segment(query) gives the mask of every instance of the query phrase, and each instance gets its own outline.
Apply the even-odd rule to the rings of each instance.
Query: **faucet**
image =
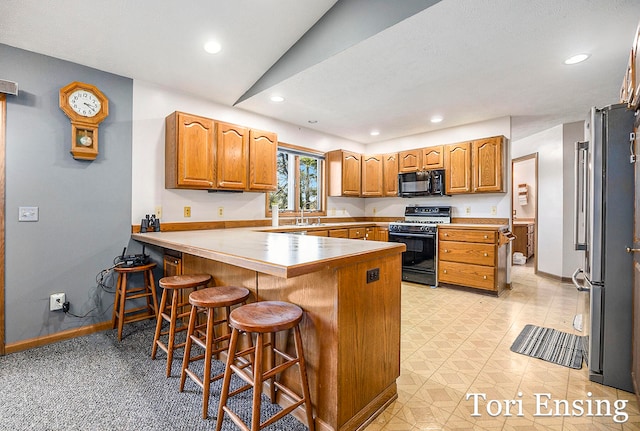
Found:
[[[308,218],[306,222],[305,223],[304,212],[304,205],[301,205],[300,210],[300,218],[298,222],[295,224],[304,225],[308,224]]]

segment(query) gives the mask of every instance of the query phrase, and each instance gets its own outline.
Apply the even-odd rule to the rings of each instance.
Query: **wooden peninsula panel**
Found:
[[[182,252],[183,273],[209,273],[213,275],[215,284],[243,286],[251,291],[250,301],[280,300],[298,304],[305,311],[301,327],[316,427],[320,431],[350,431],[363,429],[397,397],[396,379],[400,376],[400,327],[401,259],[404,245],[371,241],[354,241],[302,235],[271,234],[234,228],[235,232],[199,231],[199,235],[169,233],[133,234],[135,240]],[[235,246],[235,255],[225,249],[229,237],[244,238],[246,250]],[[282,381],[299,390],[294,367],[281,375]],[[293,338],[279,335],[278,346],[292,352]],[[276,401],[285,408],[292,401],[280,390]],[[379,279],[368,282],[368,271],[378,269]],[[300,407],[292,413],[304,423],[304,413]],[[264,247],[265,253],[261,258],[255,247]]]

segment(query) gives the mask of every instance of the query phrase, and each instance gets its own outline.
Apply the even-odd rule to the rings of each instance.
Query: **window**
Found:
[[[267,194],[267,216],[271,215],[272,205],[278,205],[280,215],[293,215],[299,213],[302,207],[304,214],[325,215],[323,172],[324,174],[324,157],[323,153],[308,149],[280,143],[277,155],[277,190]]]

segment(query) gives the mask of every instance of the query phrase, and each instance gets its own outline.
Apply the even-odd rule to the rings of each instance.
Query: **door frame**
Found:
[[[6,182],[5,178],[6,168],[5,154],[6,146],[6,94],[0,94],[0,355],[5,355],[5,196]]]
[[[513,214],[514,208],[513,204],[515,195],[517,189],[514,178],[514,164],[528,160],[534,159],[535,177],[535,203],[534,226],[534,273],[538,274],[538,236],[539,232],[538,225],[538,210],[539,206],[538,204],[539,176],[538,165],[539,167],[538,152],[519,157],[511,160],[511,177],[512,193],[510,205],[511,205],[511,215],[510,219],[513,226]]]

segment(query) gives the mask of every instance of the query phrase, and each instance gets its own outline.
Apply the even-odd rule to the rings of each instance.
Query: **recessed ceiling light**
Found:
[[[582,53],[583,54],[578,54],[570,57],[565,60],[563,64],[569,65],[576,64],[584,61],[590,57],[590,54]]]
[[[370,133],[371,136],[377,136],[381,133],[377,130],[372,130]]]
[[[443,117],[438,115],[434,115],[436,116],[432,116],[430,120],[433,123],[439,123],[443,121]]]
[[[285,100],[284,97],[278,95],[274,95],[269,99],[273,102],[283,102]]]
[[[212,40],[213,41],[208,41],[204,46],[205,51],[211,54],[216,54],[220,52],[222,48],[220,43],[216,41]]]

